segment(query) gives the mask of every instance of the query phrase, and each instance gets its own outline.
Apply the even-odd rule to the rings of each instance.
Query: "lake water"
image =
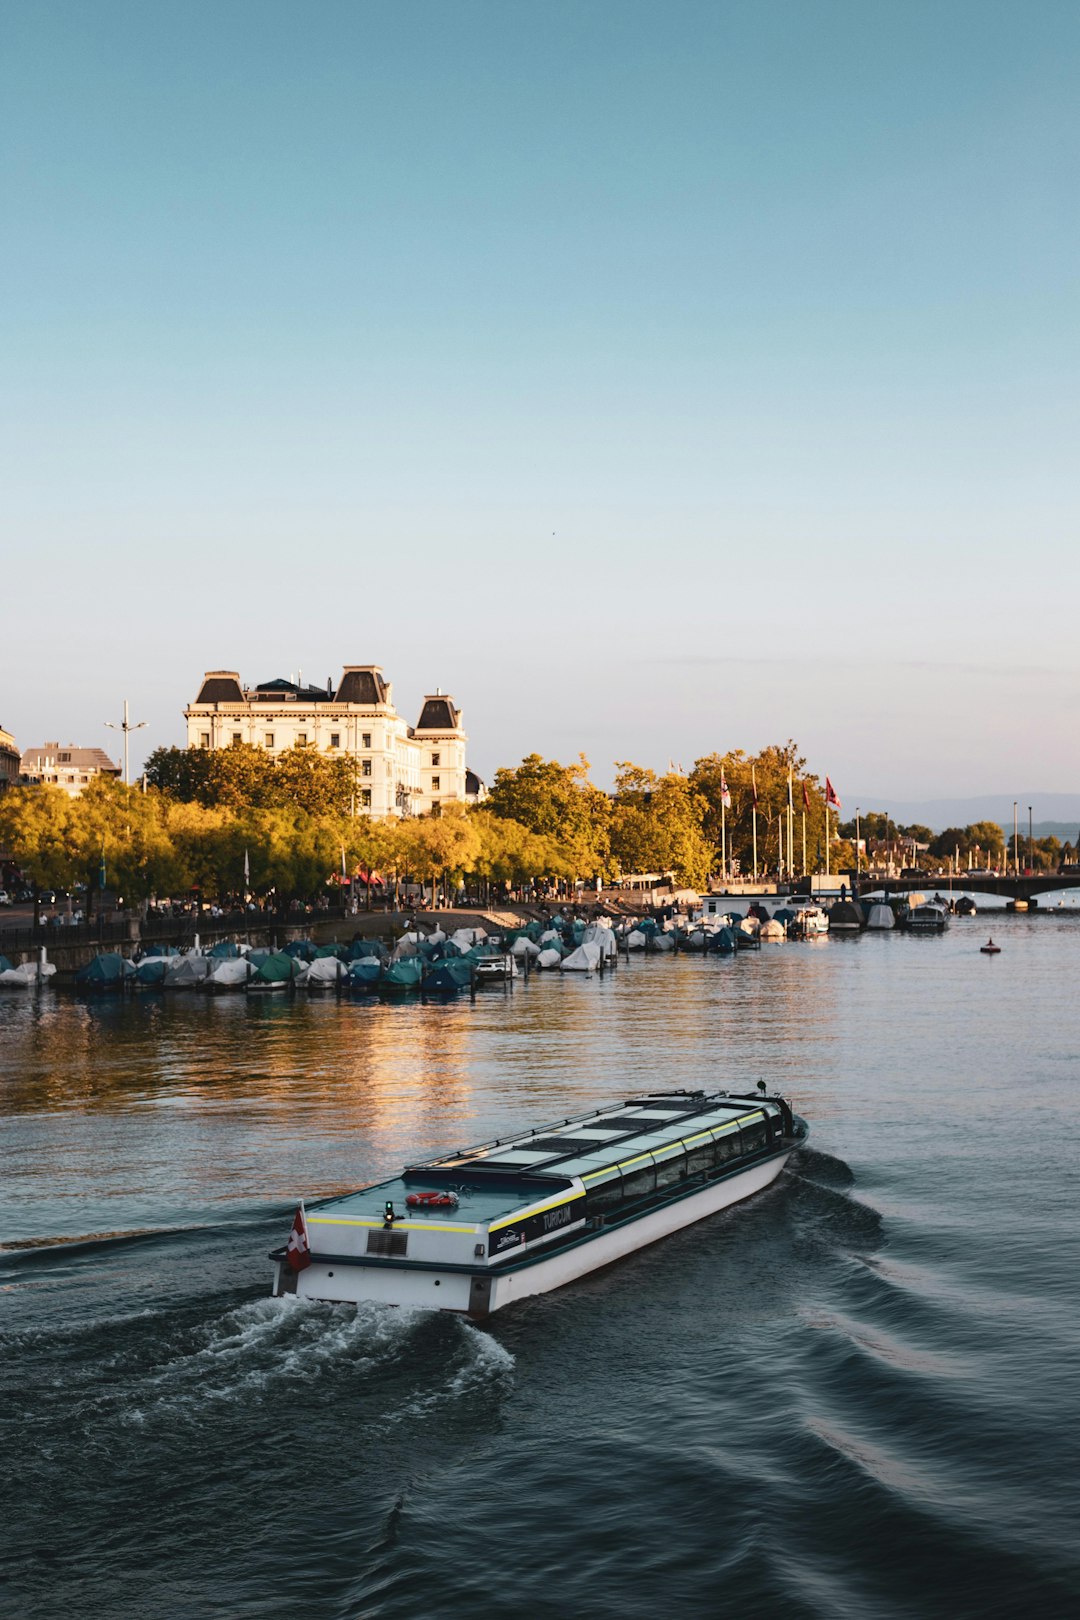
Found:
[[[924,1620],[1080,1613],[1080,1155],[1080,918],[994,918],[1002,956],[981,957],[986,921],[957,922],[941,939],[889,935],[781,945],[735,959],[635,958],[601,981],[553,976],[444,1006],[153,996],[93,1004],[58,992],[0,999],[0,1525],[0,1609],[5,1615],[134,1620],[214,1616],[394,1620],[619,1620],[660,1615]],[[769,1192],[561,1292],[522,1304],[483,1331],[455,1318],[270,1300],[268,1250],[285,1239],[298,1196],[317,1197],[395,1172],[404,1160],[594,1107],[638,1089],[704,1085],[751,1089],[760,1077],[789,1094],[812,1125],[812,1143]]]

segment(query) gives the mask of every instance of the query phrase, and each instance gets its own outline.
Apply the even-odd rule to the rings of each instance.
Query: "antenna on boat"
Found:
[[[757,1089],[763,1096],[766,1092],[766,1083],[762,1080],[757,1081]]]

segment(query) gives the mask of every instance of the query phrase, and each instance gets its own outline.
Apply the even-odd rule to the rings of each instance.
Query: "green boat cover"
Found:
[[[258,966],[251,982],[276,984],[289,982],[297,977],[300,971],[296,957],[283,951],[271,955]]]
[[[422,957],[414,956],[404,958],[385,967],[381,976],[380,983],[397,988],[419,988],[424,970],[424,963]]]

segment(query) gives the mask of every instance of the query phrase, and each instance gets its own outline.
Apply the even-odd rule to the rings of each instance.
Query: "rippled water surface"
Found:
[[[1080,1613],[1080,1224],[1077,1220],[1080,918],[993,919],[1003,955],[983,958],[984,921],[959,922],[940,940],[875,935],[766,948],[735,960],[636,958],[602,981],[553,976],[448,1005],[163,996],[91,1003],[58,992],[0,1000],[0,1525],[0,1612],[29,1617],[488,1617],[767,1616],[885,1619]],[[563,1291],[517,1306],[483,1331],[452,1317],[269,1300],[267,1249],[284,1239],[295,1203],[394,1173],[406,1159],[581,1111],[640,1088],[709,1084],[751,1089],[759,1077],[789,1093],[813,1127],[812,1145],[767,1193]]]

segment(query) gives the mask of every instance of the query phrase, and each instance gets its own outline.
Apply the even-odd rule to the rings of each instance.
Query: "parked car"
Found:
[[[16,902],[20,904],[32,903],[34,898],[34,892],[32,888],[24,886],[18,889],[15,896]]]
[[[54,906],[57,902],[57,897],[56,892],[50,889],[39,891],[38,898],[38,902],[41,907]]]
[[[10,906],[12,903],[12,898],[6,890],[0,888],[0,906]]]

